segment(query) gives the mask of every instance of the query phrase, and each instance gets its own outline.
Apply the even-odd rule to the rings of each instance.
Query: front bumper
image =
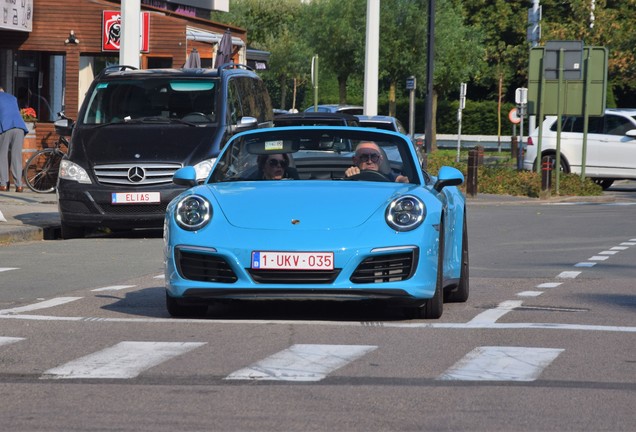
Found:
[[[88,185],[66,180],[60,179],[57,192],[58,196],[58,206],[62,223],[66,225],[86,227],[107,227],[115,229],[146,228],[162,228],[167,206],[172,199],[186,189],[172,184],[158,186],[138,188],[125,188],[109,187],[96,184]],[[160,203],[118,204],[112,204],[112,195],[116,192],[160,192]]]

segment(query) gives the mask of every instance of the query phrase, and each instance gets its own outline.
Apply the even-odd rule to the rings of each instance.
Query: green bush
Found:
[[[490,156],[487,152],[484,156],[484,163],[479,166],[477,176],[477,187],[478,193],[501,194],[519,196],[526,196],[535,198],[541,196],[541,175],[533,171],[517,171],[516,166],[516,161],[507,156]],[[597,196],[602,194],[602,188],[588,178],[582,179],[579,175],[571,174],[561,174],[559,181],[559,195],[568,196]],[[456,162],[457,155],[455,151],[439,150],[427,155],[427,170],[435,176],[443,165],[455,167],[467,177],[467,166],[468,152],[460,152],[460,161]],[[556,194],[556,181],[553,173],[551,196]],[[460,187],[465,191],[465,184]]]

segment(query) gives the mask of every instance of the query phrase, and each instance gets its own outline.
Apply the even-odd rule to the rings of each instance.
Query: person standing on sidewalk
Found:
[[[9,179],[9,167],[8,154],[11,149],[11,171],[15,182],[16,192],[23,192],[22,179],[22,173],[23,169],[22,158],[22,152],[24,137],[29,131],[20,113],[17,100],[14,96],[4,92],[4,88],[0,87],[0,191],[7,191]]]

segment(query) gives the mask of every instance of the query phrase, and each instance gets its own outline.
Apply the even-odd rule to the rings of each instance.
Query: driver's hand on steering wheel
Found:
[[[345,172],[345,176],[347,177],[351,177],[355,175],[360,174],[361,170],[356,166],[352,166],[348,168],[347,168]]]

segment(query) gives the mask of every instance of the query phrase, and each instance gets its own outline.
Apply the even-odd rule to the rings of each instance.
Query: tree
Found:
[[[305,24],[305,33],[309,45],[313,47],[320,58],[320,69],[327,68],[336,74],[339,86],[339,104],[347,104],[347,80],[353,74],[361,74],[364,62],[364,57],[366,18],[366,0],[313,0],[307,7],[307,12]]]

